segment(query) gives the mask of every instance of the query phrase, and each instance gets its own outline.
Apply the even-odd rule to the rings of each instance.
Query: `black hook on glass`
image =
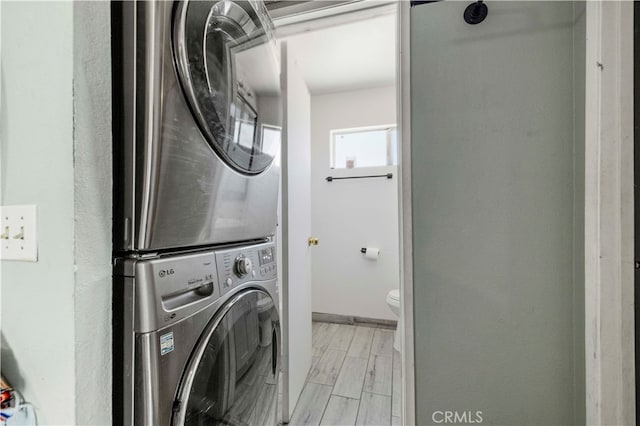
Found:
[[[486,17],[488,13],[488,8],[483,2],[483,0],[479,0],[476,2],[471,4],[465,9],[464,14],[464,19],[467,24],[473,25],[481,23]]]

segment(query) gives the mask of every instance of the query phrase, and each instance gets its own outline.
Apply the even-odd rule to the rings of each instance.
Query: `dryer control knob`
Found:
[[[238,277],[243,277],[251,273],[252,269],[252,263],[250,259],[242,255],[237,257],[235,261],[234,267],[234,271]]]

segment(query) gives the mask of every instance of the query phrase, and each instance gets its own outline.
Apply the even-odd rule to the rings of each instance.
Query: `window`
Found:
[[[335,130],[331,130],[331,168],[344,168],[371,167],[397,165],[397,127],[394,125],[353,129]]]

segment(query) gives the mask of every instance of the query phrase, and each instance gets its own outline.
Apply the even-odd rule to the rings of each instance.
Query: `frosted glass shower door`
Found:
[[[416,424],[438,424],[444,410],[485,424],[578,424],[584,421],[584,169],[584,2],[488,1],[488,18],[476,25],[468,25],[462,16],[469,3],[445,1],[418,5],[410,10],[412,211],[415,332]]]

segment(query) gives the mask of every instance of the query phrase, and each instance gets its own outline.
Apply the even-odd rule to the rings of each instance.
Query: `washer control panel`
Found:
[[[244,255],[240,255],[235,259],[234,264],[234,271],[237,276],[241,278],[253,272],[253,264],[250,258],[249,258]]]
[[[136,332],[149,332],[179,321],[189,316],[210,304],[221,296],[219,285],[214,252],[207,252],[160,256],[156,258],[141,260],[126,259],[122,263],[129,263],[134,268],[135,302],[135,308],[134,327]]]
[[[223,295],[234,287],[252,281],[260,281],[271,280],[277,278],[277,272],[275,250],[275,244],[272,242],[262,244],[217,251],[215,253],[218,276],[220,284],[220,290]]]

